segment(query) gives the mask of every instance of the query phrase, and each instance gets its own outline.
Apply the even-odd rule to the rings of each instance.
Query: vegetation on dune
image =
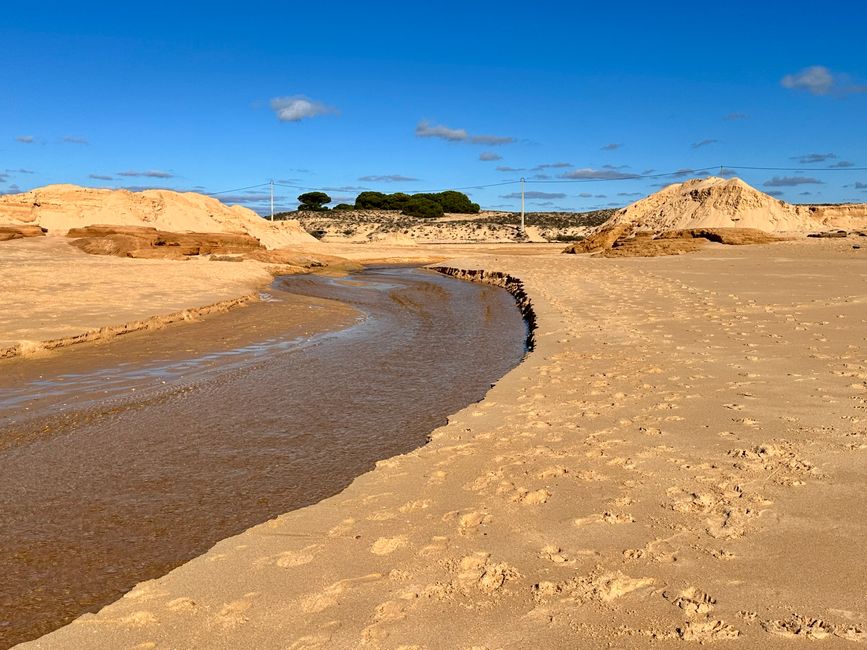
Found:
[[[480,211],[480,206],[472,202],[465,194],[451,190],[437,193],[425,193],[410,195],[400,192],[389,194],[371,191],[361,192],[356,199],[355,208],[359,210],[398,210],[407,215],[425,218],[436,218],[446,212],[453,213],[476,214]]]

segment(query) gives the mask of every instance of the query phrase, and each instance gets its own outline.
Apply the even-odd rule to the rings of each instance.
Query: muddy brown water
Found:
[[[512,300],[503,289],[464,282],[419,269],[381,267],[342,278],[291,276],[275,280],[271,301],[200,323],[34,360],[0,365],[0,645],[4,648],[41,635],[114,600],[141,581],[162,575],[223,539],[284,512],[310,505],[340,491],[378,460],[417,448],[452,413],[482,398],[489,386],[519,362],[525,352],[526,328]]]

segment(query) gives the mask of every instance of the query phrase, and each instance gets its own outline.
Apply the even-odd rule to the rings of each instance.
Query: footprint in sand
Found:
[[[318,613],[338,604],[341,596],[351,590],[354,585],[359,584],[380,581],[384,576],[379,573],[373,573],[355,578],[351,578],[338,581],[326,587],[321,591],[302,598],[300,604],[301,609],[305,614]]]
[[[707,594],[693,587],[689,587],[679,593],[667,591],[663,592],[662,596],[669,602],[683,610],[689,616],[696,616],[705,615],[711,612],[716,604],[716,600]]]
[[[738,637],[740,633],[736,628],[720,620],[711,620],[713,621],[694,622],[687,622],[676,630],[678,636],[681,640],[701,643],[734,639]]]
[[[256,592],[249,592],[239,599],[234,600],[227,604],[221,609],[216,618],[217,623],[222,627],[232,629],[240,626],[248,621],[247,611],[251,608],[253,601],[259,594]]]
[[[321,549],[322,545],[310,545],[299,550],[286,551],[277,555],[274,559],[276,566],[283,568],[289,568],[304,565],[312,562],[316,555]]]
[[[408,540],[406,536],[403,535],[389,538],[381,537],[375,541],[369,549],[372,554],[381,556],[390,554],[408,545]]]

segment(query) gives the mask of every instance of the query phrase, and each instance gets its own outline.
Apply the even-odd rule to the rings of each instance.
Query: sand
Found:
[[[71,246],[65,238],[40,237],[7,241],[0,244],[0,357],[35,353],[46,348],[69,343],[80,337],[103,339],[124,331],[159,326],[171,321],[223,310],[256,298],[259,290],[273,279],[266,265],[251,261],[236,263],[218,263],[199,258],[183,261],[132,259],[89,255]]]
[[[148,226],[171,232],[238,232],[252,235],[266,248],[282,248],[301,244],[316,245],[316,240],[299,226],[296,221],[269,222],[251,210],[241,206],[227,206],[215,198],[196,193],[161,190],[130,191],[87,188],[74,185],[64,184],[41,187],[27,192],[0,196],[0,225],[38,225],[46,229],[50,235],[63,235],[71,228],[79,228],[93,225]]]
[[[33,648],[604,648],[681,647],[685,644],[726,641],[725,647],[789,648],[795,640],[814,640],[821,647],[852,647],[867,640],[867,565],[862,556],[867,527],[865,454],[867,450],[867,257],[848,240],[817,240],[734,248],[715,246],[685,257],[605,259],[549,254],[529,256],[469,252],[447,266],[504,272],[523,280],[538,322],[535,350],[479,402],[456,414],[420,450],[381,462],[338,496],[255,527],[159,579],[141,584],[113,605],[24,647]]]
[[[752,187],[739,178],[708,177],[673,184],[616,212],[604,225],[628,224],[637,229],[658,232],[674,229],[701,228],[753,228],[769,232],[804,233],[830,228],[851,228],[867,226],[867,204],[820,206],[796,206],[774,198]]]

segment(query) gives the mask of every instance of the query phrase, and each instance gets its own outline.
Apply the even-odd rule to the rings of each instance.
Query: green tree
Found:
[[[380,192],[370,191],[364,191],[359,194],[355,201],[355,205],[356,209],[386,209],[387,197],[386,195]]]
[[[444,212],[455,213],[466,213],[475,214],[480,211],[480,206],[469,199],[467,195],[453,190],[449,190],[435,194],[431,198],[442,206]]]
[[[325,209],[323,206],[331,201],[331,197],[325,193],[320,191],[314,191],[305,193],[298,196],[299,205],[298,210],[301,211],[321,211]]]
[[[440,204],[430,199],[423,196],[413,196],[405,203],[401,213],[406,215],[423,218],[437,218],[443,216],[443,210]]]

